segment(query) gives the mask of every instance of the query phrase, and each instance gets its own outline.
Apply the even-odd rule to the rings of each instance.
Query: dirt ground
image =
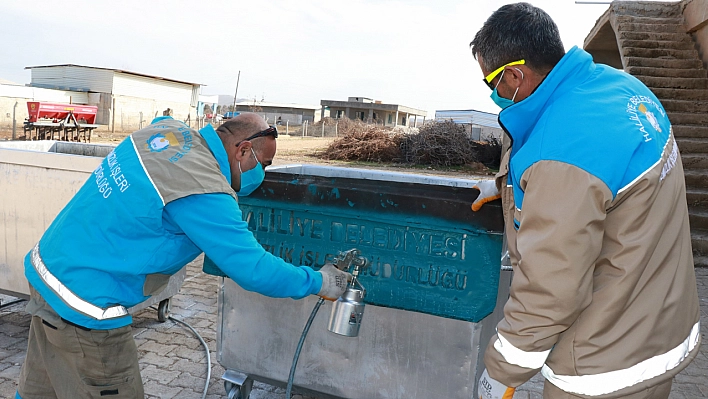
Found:
[[[395,164],[383,164],[367,162],[350,162],[325,160],[318,157],[318,153],[323,151],[337,138],[327,137],[308,137],[290,136],[282,134],[277,140],[277,152],[272,165],[305,164],[312,164],[362,168],[369,169],[380,169],[399,172],[431,175],[448,176],[458,178],[492,178],[493,173],[482,166],[449,169],[425,166],[415,166]],[[100,131],[92,134],[90,143],[118,145],[129,133],[115,133]],[[0,141],[11,140],[12,136],[11,130],[0,129]],[[24,139],[22,130],[18,129],[17,135],[20,139]]]

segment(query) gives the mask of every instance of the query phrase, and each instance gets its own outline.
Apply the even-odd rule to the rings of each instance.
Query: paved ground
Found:
[[[200,398],[203,391],[206,375],[206,354],[200,343],[189,330],[172,321],[161,323],[157,321],[157,311],[147,309],[134,315],[134,332],[140,356],[140,364],[147,398],[176,399],[189,399]],[[192,325],[206,341],[211,352],[212,368],[207,397],[211,399],[227,397],[220,378],[225,370],[216,362],[217,278],[201,273],[200,262],[196,261],[189,266],[186,280],[180,293],[173,298],[172,315]],[[7,306],[0,310],[0,398],[14,398],[17,377],[25,355],[30,318],[23,312],[24,303]],[[701,312],[703,345],[697,359],[675,378],[671,395],[671,399],[689,399],[708,398],[708,269],[697,269],[699,295],[701,299]],[[515,399],[540,399],[543,382],[539,374],[516,391]],[[284,389],[256,382],[251,399],[284,399]],[[12,298],[0,295],[0,303],[8,303]]]

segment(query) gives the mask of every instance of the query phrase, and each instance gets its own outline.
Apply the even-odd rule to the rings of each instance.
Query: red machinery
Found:
[[[75,141],[81,140],[90,142],[91,131],[99,126],[95,122],[98,109],[94,106],[40,102],[27,102],[29,117],[24,126],[25,136],[29,133],[29,139],[54,139],[55,133],[58,140]]]

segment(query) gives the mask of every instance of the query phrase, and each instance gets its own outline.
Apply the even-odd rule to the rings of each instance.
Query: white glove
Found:
[[[515,391],[515,388],[508,387],[497,381],[489,377],[487,370],[485,368],[478,384],[477,397],[480,399],[512,399]]]
[[[471,188],[479,189],[480,193],[476,199],[472,204],[471,207],[473,211],[478,211],[485,203],[501,198],[501,195],[498,189],[494,180],[481,180]]]
[[[352,280],[352,276],[350,273],[339,270],[333,265],[327,262],[319,271],[322,276],[322,286],[317,295],[322,297],[327,300],[334,301],[342,295],[346,289],[348,282]]]

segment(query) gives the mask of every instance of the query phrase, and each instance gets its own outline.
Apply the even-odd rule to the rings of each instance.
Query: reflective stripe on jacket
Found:
[[[510,386],[518,386],[543,368],[542,373],[549,381],[565,391],[588,397],[618,392],[629,394],[672,377],[688,364],[700,346],[698,302],[691,247],[684,179],[680,156],[666,113],[657,98],[640,82],[626,73],[593,63],[590,55],[575,47],[566,54],[531,96],[501,111],[500,122],[513,141],[507,164],[502,166],[498,182],[509,185],[502,189],[509,253],[515,273],[504,317],[484,357],[490,376]]]

